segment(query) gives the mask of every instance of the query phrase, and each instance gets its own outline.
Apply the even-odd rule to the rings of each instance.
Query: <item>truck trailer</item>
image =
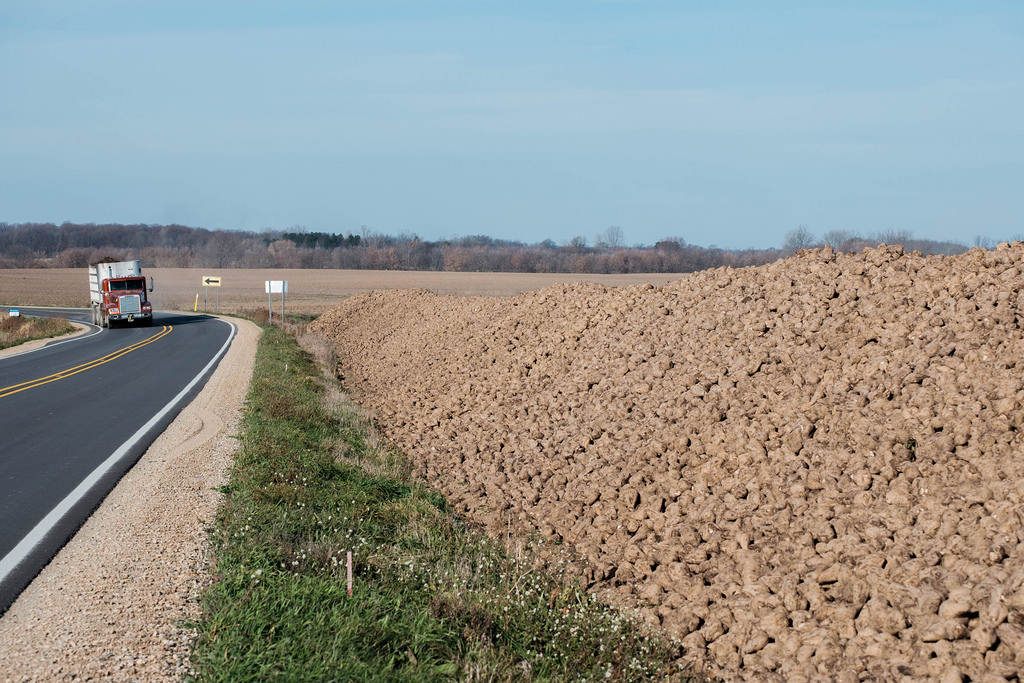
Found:
[[[92,319],[92,323],[108,329],[120,323],[150,326],[153,320],[151,303],[147,300],[147,292],[153,292],[153,282],[151,277],[147,291],[146,279],[142,274],[141,263],[137,261],[101,262],[89,266],[89,279]]]

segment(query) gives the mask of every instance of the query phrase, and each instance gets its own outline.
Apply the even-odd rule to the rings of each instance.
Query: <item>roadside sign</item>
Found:
[[[16,308],[13,308],[9,309],[9,317],[20,317],[20,310]]]
[[[285,316],[285,297],[288,287],[287,281],[265,281],[266,292],[268,295],[268,315],[270,323],[273,323],[272,293],[281,293],[281,318],[283,323]]]
[[[208,293],[208,287],[217,287],[216,294],[216,310],[219,314],[219,289],[221,286],[221,276],[203,276],[202,281],[204,296],[204,311],[208,310],[207,301],[208,303],[207,291]]]

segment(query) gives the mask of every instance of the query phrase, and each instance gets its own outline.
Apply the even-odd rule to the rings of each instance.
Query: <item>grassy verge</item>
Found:
[[[676,674],[680,652],[678,645],[645,632],[638,622],[599,604],[584,592],[532,569],[527,559],[516,557],[451,514],[442,496],[410,480],[405,459],[382,443],[356,405],[350,404],[293,337],[273,326],[264,330],[248,397],[241,444],[225,500],[213,530],[216,581],[204,596],[204,612],[192,658],[197,677],[205,681],[326,680],[641,680]],[[353,593],[347,594],[347,552],[353,556]]]
[[[5,349],[33,340],[50,338],[73,332],[75,328],[64,318],[35,317],[27,316],[9,317],[5,311],[0,319],[0,349]]]

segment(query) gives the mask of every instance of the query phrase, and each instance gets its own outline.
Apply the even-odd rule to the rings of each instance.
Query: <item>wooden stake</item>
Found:
[[[352,562],[352,552],[347,550],[347,587],[348,595],[352,597],[353,591],[353,585]]]

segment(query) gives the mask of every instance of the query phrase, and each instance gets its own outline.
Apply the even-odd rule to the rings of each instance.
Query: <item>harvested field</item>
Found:
[[[198,307],[201,312],[206,301],[208,311],[214,311],[219,298],[219,312],[234,312],[255,307],[267,307],[265,280],[283,280],[290,284],[285,300],[286,311],[316,313],[328,310],[351,294],[380,290],[426,288],[441,294],[504,296],[517,294],[562,282],[587,281],[616,286],[644,283],[666,283],[680,276],[666,274],[634,275],[471,273],[392,271],[274,269],[206,269],[144,268],[143,273],[154,278],[155,288],[150,298],[158,310],[193,310],[198,296]],[[86,268],[76,269],[0,269],[0,305],[88,307],[89,301]],[[222,287],[203,290],[202,278],[210,275],[222,277]],[[280,295],[273,296],[275,315],[280,309]]]
[[[445,296],[423,290],[373,292],[350,297],[311,326],[336,342],[345,383],[355,397],[378,411],[388,435],[409,453],[419,471],[472,519],[556,538],[585,559],[579,570],[593,590],[634,606],[684,639],[692,656],[728,680],[991,680],[1020,678],[1024,671],[1024,461],[1021,432],[1024,404],[1024,243],[950,257],[924,257],[887,246],[850,255],[820,249],[759,268],[705,271],[665,284],[611,288],[597,284],[559,284],[507,298]]]

